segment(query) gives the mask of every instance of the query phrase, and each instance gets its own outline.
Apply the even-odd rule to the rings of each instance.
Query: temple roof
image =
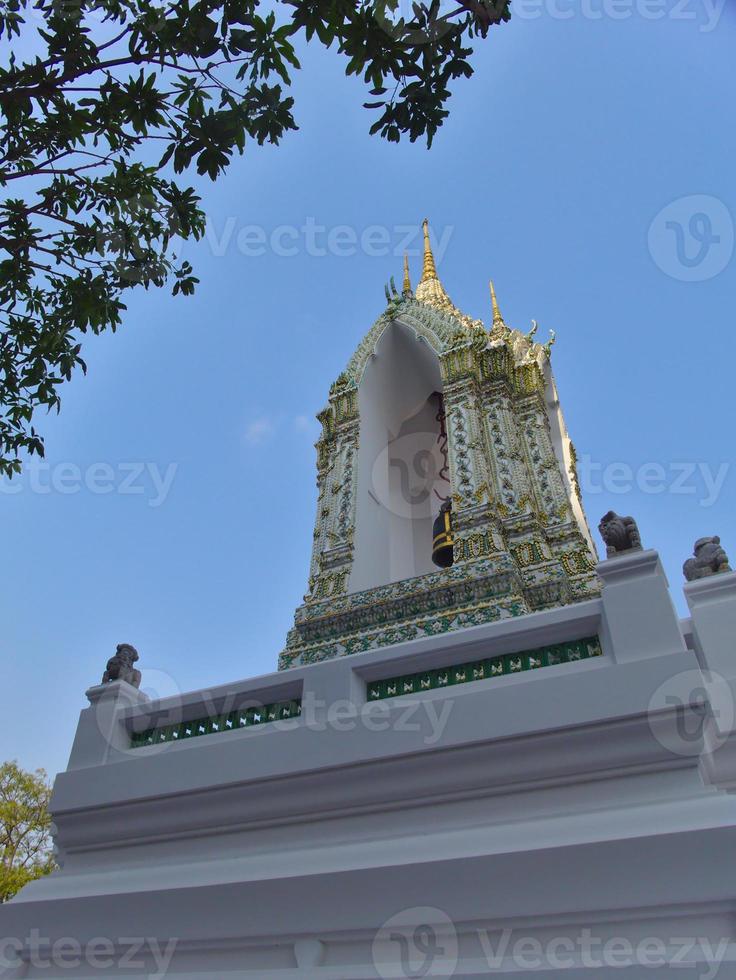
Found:
[[[439,356],[459,344],[472,342],[474,346],[493,348],[504,346],[509,348],[516,363],[521,365],[536,362],[542,369],[549,359],[551,347],[554,341],[554,331],[547,343],[541,344],[533,340],[538,328],[534,321],[528,334],[508,326],[500,310],[493,282],[490,283],[492,314],[492,320],[487,332],[483,322],[460,311],[452,302],[439,278],[429,238],[428,220],[423,221],[424,243],[424,254],[422,275],[415,291],[412,291],[408,257],[404,255],[402,291],[398,293],[392,276],[390,286],[384,286],[388,305],[358,345],[345,370],[331,387],[331,397],[351,387],[358,387],[369,358],[375,353],[376,347],[384,331],[391,322],[398,321],[409,327],[426,340]]]
[[[443,313],[448,314],[470,330],[486,330],[482,320],[473,318],[459,310],[452,302],[440,279],[438,274],[430,240],[428,219],[424,219],[423,224],[424,247],[422,275],[413,296],[416,301]],[[543,352],[549,357],[549,351],[554,341],[554,331],[548,344],[541,345],[533,340],[537,327],[536,322],[532,320],[532,330],[526,334],[507,325],[501,312],[497,298],[494,284],[491,280],[490,288],[492,319],[488,334],[488,341],[491,346],[501,343],[509,345],[512,349],[516,360],[520,362],[538,359]],[[404,260],[404,275],[402,295],[404,299],[412,297],[408,259],[405,255]]]

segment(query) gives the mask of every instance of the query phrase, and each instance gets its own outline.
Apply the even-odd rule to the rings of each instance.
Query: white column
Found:
[[[656,550],[638,550],[624,553],[597,564],[597,573],[603,583],[603,625],[616,661],[625,662],[676,653],[685,653],[686,649],[677,614],[671,598],[667,578]]]
[[[711,708],[705,726],[705,738],[708,752],[703,759],[704,770],[711,782],[725,789],[736,790],[736,572],[716,574],[687,583],[683,589],[692,616],[693,644],[702,670]]]
[[[130,736],[121,716],[121,709],[150,701],[149,697],[123,680],[91,687],[86,693],[90,706],[81,712],[67,770],[78,769],[114,761],[130,750]]]
[[[736,572],[713,575],[687,583],[683,589],[691,613],[694,645],[702,668],[716,672],[728,679],[736,678]]]

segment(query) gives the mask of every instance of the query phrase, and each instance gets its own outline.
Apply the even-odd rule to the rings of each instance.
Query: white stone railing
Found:
[[[674,653],[699,656],[701,666],[708,666],[708,654],[697,636],[707,631],[715,608],[723,615],[723,601],[716,608],[712,596],[732,596],[735,575],[723,575],[687,586],[686,592],[694,610],[692,622],[678,620],[657,552],[639,550],[601,563],[597,569],[604,585],[602,598],[353,655],[156,701],[123,683],[99,686],[89,690],[90,707],[82,713],[68,769],[72,770],[146,756],[164,746],[178,751],[203,741],[275,731],[290,731],[324,722],[333,711],[360,711],[374,700],[389,703],[396,697],[440,699],[461,694],[460,687],[479,692],[496,685],[507,686],[618,663],[631,663]],[[709,655],[721,672],[728,669],[730,651]],[[714,650],[715,637],[709,634],[706,646]]]

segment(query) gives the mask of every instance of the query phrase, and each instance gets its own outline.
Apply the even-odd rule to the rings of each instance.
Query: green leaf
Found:
[[[97,0],[63,8],[45,0],[30,7],[29,0],[6,0],[0,7],[0,37],[13,38],[0,63],[0,184],[7,190],[0,214],[0,474],[16,474],[27,456],[43,453],[43,440],[33,425],[37,410],[59,409],[64,382],[87,367],[81,355],[91,335],[122,326],[127,290],[171,285],[175,295],[190,296],[198,282],[187,262],[178,267],[170,251],[173,237],[201,239],[206,221],[193,190],[168,178],[191,170],[217,181],[247,142],[277,144],[296,128],[289,71],[301,69],[293,43],[298,35],[335,50],[347,74],[363,77],[371,98],[364,106],[376,114],[369,131],[391,142],[424,138],[430,146],[446,116],[451,81],[472,76],[470,41],[509,19],[509,0],[477,0],[448,11],[438,0],[414,3],[411,8],[392,0],[287,0],[270,10],[258,0],[177,0],[165,5],[147,0]]]

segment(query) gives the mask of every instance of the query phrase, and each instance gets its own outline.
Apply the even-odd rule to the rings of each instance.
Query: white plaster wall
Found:
[[[149,937],[161,949],[177,941],[166,976],[185,980],[371,980],[422,975],[530,980],[643,978],[674,975],[685,980],[733,980],[736,968],[733,856],[736,851],[736,797],[717,781],[722,755],[730,787],[734,747],[722,737],[707,768],[701,765],[707,739],[692,737],[703,685],[696,655],[686,645],[656,552],[636,552],[601,563],[602,598],[248,680],[155,703],[111,688],[91,690],[68,770],[57,779],[52,805],[58,840],[67,853],[62,871],[32,884],[0,911],[0,932],[26,956],[69,938],[89,949],[102,938],[112,942],[119,959],[130,937]],[[382,701],[368,724],[366,681],[593,635],[601,635],[603,657]],[[265,701],[302,695],[318,712],[287,723],[138,750],[127,749],[122,733],[138,717],[157,723],[175,710],[196,718],[233,693],[257,693]],[[661,943],[672,966],[595,967],[573,950],[574,964],[561,970],[525,967],[509,953],[491,970],[479,935],[491,936],[497,948],[500,929],[542,943],[576,940],[586,931],[602,942]],[[715,663],[731,677],[736,574],[688,586],[693,641],[704,663]],[[454,948],[450,970],[404,970],[396,952],[394,916],[404,912],[422,926],[429,908],[450,919]],[[2,980],[163,975],[150,956],[139,970],[24,966],[0,970]],[[679,960],[685,937],[693,937],[688,965]],[[721,960],[710,962],[704,940]]]

